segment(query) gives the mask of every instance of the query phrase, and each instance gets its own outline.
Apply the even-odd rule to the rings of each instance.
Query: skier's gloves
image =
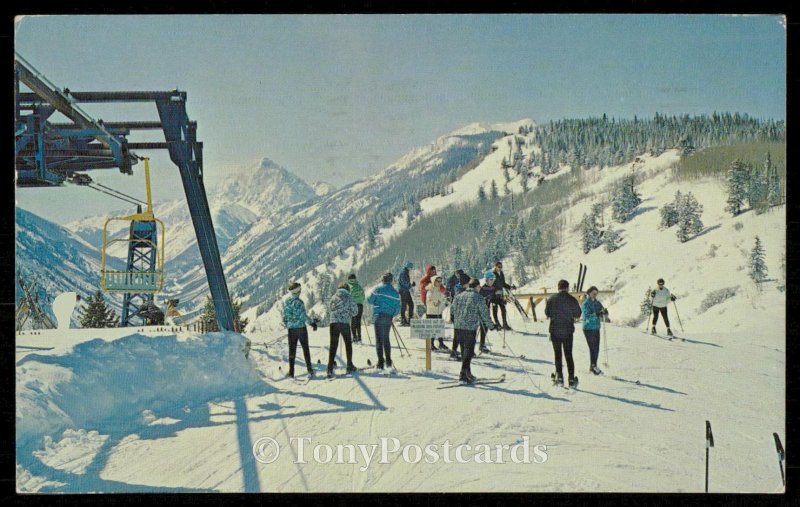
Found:
[[[416,282],[412,281],[411,283],[411,287],[415,287],[416,286]]]
[[[650,296],[651,298],[655,297],[656,292],[655,291],[651,291]]]
[[[311,323],[311,326],[314,331],[317,331],[318,327],[318,319],[315,318]]]
[[[517,286],[513,285],[512,285],[509,287],[513,290],[516,290],[517,288]]]
[[[672,295],[671,296],[671,301],[675,301],[676,300],[676,296]]]

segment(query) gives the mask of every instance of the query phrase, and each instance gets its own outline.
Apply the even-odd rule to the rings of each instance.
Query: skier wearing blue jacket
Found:
[[[317,329],[318,319],[311,319],[307,316],[304,303],[299,297],[301,290],[301,285],[296,282],[289,284],[288,289],[290,293],[283,303],[282,322],[284,326],[288,331],[289,349],[289,368],[288,377],[294,377],[294,367],[298,340],[302,347],[305,361],[310,376],[314,375],[311,361],[306,324],[310,324],[315,332]]]
[[[398,277],[398,286],[401,303],[401,308],[400,312],[401,316],[401,322],[400,326],[409,326],[414,312],[414,304],[411,295],[411,289],[417,284],[411,281],[409,272],[413,267],[413,263],[410,261],[406,261]],[[406,318],[406,308],[408,308],[408,318]]]
[[[587,297],[584,301],[581,308],[583,324],[582,328],[590,351],[590,371],[597,376],[603,373],[597,366],[597,362],[599,354],[601,319],[609,313],[597,299],[598,291],[597,287],[593,286],[587,290]]]
[[[382,278],[382,284],[374,289],[366,301],[372,306],[372,310],[376,340],[376,348],[378,361],[377,366],[378,369],[383,369],[385,365],[392,368],[390,334],[393,317],[399,313],[401,308],[401,295],[392,287],[393,275],[390,273],[385,273]]]

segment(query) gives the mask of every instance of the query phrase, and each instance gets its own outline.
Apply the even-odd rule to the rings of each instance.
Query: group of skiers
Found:
[[[454,329],[451,358],[462,360],[459,380],[468,383],[476,381],[470,369],[479,330],[480,334],[479,350],[483,353],[488,351],[485,341],[488,330],[509,330],[504,291],[517,288],[506,283],[501,262],[497,262],[493,270],[484,273],[484,284],[459,269],[444,284],[434,265],[427,265],[420,283],[420,300],[426,308],[426,319],[441,319],[445,308],[450,306],[450,319]],[[351,373],[357,369],[353,362],[352,342],[361,342],[361,320],[365,301],[371,305],[374,324],[377,369],[392,368],[390,333],[394,317],[400,315],[400,326],[409,326],[414,316],[414,304],[410,292],[417,284],[409,278],[413,263],[406,260],[398,277],[398,290],[393,287],[394,276],[387,272],[381,277],[381,282],[367,298],[355,274],[350,274],[347,281],[340,284],[328,303],[330,327],[330,341],[327,372],[329,378],[334,376],[335,358],[341,336],[344,342],[347,362],[346,373]],[[560,279],[557,292],[547,299],[544,313],[550,320],[549,331],[554,353],[555,365],[554,382],[561,386],[564,382],[562,361],[566,362],[570,387],[578,384],[572,355],[574,326],[577,319],[582,318],[582,328],[590,353],[590,372],[596,375],[603,374],[597,366],[599,351],[601,322],[607,320],[608,312],[597,298],[599,292],[595,285],[589,288],[582,306],[569,292],[569,282]],[[288,288],[290,293],[283,305],[283,324],[288,329],[289,351],[289,376],[293,377],[297,343],[301,344],[309,375],[314,376],[309,350],[306,324],[316,331],[319,321],[308,316],[303,302],[299,297],[302,285],[294,281]],[[667,327],[667,333],[671,336],[666,305],[675,298],[664,285],[664,279],[658,279],[658,289],[651,292],[653,311],[652,334],[660,313]],[[438,349],[449,349],[440,336]],[[493,320],[488,309],[493,306]],[[502,326],[498,318],[498,310],[502,318]]]

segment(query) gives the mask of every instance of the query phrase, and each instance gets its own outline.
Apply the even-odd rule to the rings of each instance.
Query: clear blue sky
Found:
[[[206,184],[213,186],[232,171],[267,156],[307,180],[324,179],[338,186],[382,169],[408,151],[470,122],[508,121],[529,117],[540,123],[554,119],[606,114],[617,117],[652,116],[655,112],[695,114],[734,110],[762,118],[785,118],[786,33],[782,16],[600,15],[505,15],[167,16],[43,16],[18,19],[15,30],[16,50],[57,85],[75,90],[165,90],[177,88],[188,92],[188,112],[198,123],[198,136],[204,143]],[[40,190],[17,189],[18,205],[59,222],[119,208],[122,203],[82,187]],[[183,196],[177,169],[165,156],[153,152],[155,199]],[[110,121],[125,119],[157,119],[155,108],[86,105],[90,115]],[[143,196],[141,172],[132,177],[108,171],[91,173],[99,182]]]

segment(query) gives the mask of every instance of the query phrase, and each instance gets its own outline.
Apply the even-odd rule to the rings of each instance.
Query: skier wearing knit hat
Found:
[[[310,324],[315,332],[318,324],[317,319],[311,319],[307,316],[304,303],[299,297],[301,290],[301,285],[295,281],[288,286],[289,296],[283,301],[282,321],[283,325],[288,331],[289,353],[289,368],[288,377],[294,377],[294,368],[297,344],[299,340],[301,345],[309,376],[313,376],[314,374],[311,361],[306,324]]]

